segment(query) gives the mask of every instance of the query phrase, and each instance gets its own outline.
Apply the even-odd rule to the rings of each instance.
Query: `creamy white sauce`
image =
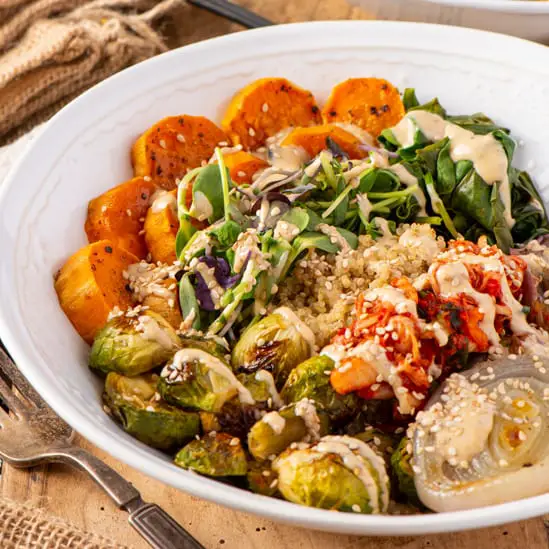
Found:
[[[186,348],[180,350],[174,355],[172,363],[173,369],[180,370],[185,362],[194,361],[199,361],[206,366],[212,372],[225,379],[231,387],[235,389],[238,394],[241,403],[253,405],[255,402],[250,392],[235,376],[228,366],[216,357],[200,349]]]
[[[275,434],[280,435],[284,429],[286,424],[286,420],[276,411],[272,411],[264,415],[260,420],[270,426]]]
[[[215,309],[218,310],[221,308],[221,299],[225,292],[225,289],[220,285],[215,277],[215,267],[208,267],[206,263],[202,262],[198,262],[194,267],[194,271],[202,276],[209,290]]]
[[[405,168],[402,164],[398,163],[390,165],[388,157],[381,153],[373,152],[372,157],[376,166],[383,169],[390,171],[396,175],[402,183],[407,187],[418,185],[418,179]],[[418,186],[418,189],[412,193],[416,199],[420,207],[419,216],[427,216],[426,207],[426,199],[422,190]]]
[[[416,128],[420,130],[428,140],[436,142],[448,137],[450,141],[450,154],[453,161],[467,160],[472,162],[476,171],[485,182],[490,185],[501,181],[500,196],[505,208],[504,215],[507,224],[510,228],[515,224],[511,214],[511,198],[508,174],[508,160],[503,146],[492,134],[478,135],[457,125],[445,120],[438,115],[426,111],[419,110],[409,112],[392,130],[393,134],[403,148],[413,145]]]
[[[153,194],[152,198],[151,211],[156,214],[161,212],[168,207],[171,207],[175,211],[177,208],[177,202],[176,198],[174,194],[164,190],[158,190]]]
[[[137,318],[136,330],[142,334],[142,337],[150,341],[154,341],[164,348],[170,349],[176,347],[175,343],[166,331],[158,323],[155,318],[147,315],[142,315]]]
[[[321,165],[321,159],[319,155],[318,157],[313,160],[304,170],[305,175],[306,175],[311,178],[315,176],[316,172],[320,169]]]
[[[388,222],[385,218],[379,217],[375,217],[373,220],[376,226],[381,232],[382,236],[376,240],[376,245],[387,246],[392,246],[395,244],[396,238],[392,233],[389,227]]]
[[[417,304],[412,300],[407,298],[402,290],[389,286],[371,289],[364,294],[364,298],[368,301],[372,302],[379,299],[380,301],[392,304],[398,314],[409,313],[416,317],[417,317]]]
[[[367,222],[373,207],[372,203],[369,200],[366,193],[357,195],[357,200],[360,211],[364,217]]]
[[[273,311],[273,314],[277,314],[283,317],[287,321],[289,325],[296,329],[309,346],[311,353],[315,351],[315,344],[316,340],[314,334],[310,328],[302,321],[299,318],[290,308],[284,306],[278,308]]]
[[[284,406],[284,403],[281,398],[276,388],[273,376],[269,371],[265,370],[258,370],[254,376],[257,381],[265,383],[271,397],[273,406],[276,408],[280,408]]]
[[[483,314],[483,318],[479,325],[481,329],[486,335],[489,341],[493,345],[498,345],[500,338],[494,326],[496,312],[495,301],[493,297],[487,294],[483,294],[475,290],[472,286],[470,282],[468,271],[463,263],[451,263],[442,265],[434,264],[430,269],[430,273],[435,272],[435,278],[440,290],[441,297],[452,297],[462,294],[470,295],[477,303],[480,309]]]
[[[204,193],[200,191],[194,191],[193,194],[193,202],[189,211],[190,215],[201,221],[207,220],[213,213],[213,208],[210,202]]]
[[[303,418],[308,434],[307,441],[311,440],[315,441],[320,439],[320,421],[313,401],[306,398],[303,398],[295,404],[294,409],[295,416]]]
[[[332,124],[337,126],[351,134],[362,143],[367,145],[374,146],[375,142],[374,138],[372,137],[370,133],[360,127],[356,125],[351,123],[336,122]]]

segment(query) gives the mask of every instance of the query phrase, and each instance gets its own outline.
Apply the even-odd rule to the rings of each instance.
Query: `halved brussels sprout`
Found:
[[[395,486],[399,495],[412,505],[421,506],[415,486],[414,475],[411,462],[412,458],[412,442],[405,436],[400,442],[397,448],[392,454],[390,459],[392,474]]]
[[[105,373],[113,371],[124,375],[133,376],[141,374],[162,365],[172,357],[180,345],[179,338],[170,324],[158,314],[147,310],[132,317],[125,314],[114,317],[99,331],[93,343],[89,358],[89,366],[94,370]]]
[[[273,470],[278,473],[278,489],[285,499],[302,505],[346,512],[367,513],[381,513],[387,510],[389,502],[389,483],[383,460],[365,443],[347,436],[327,436],[314,445],[299,444],[280,455],[273,463]]]
[[[283,407],[284,403],[279,394],[276,388],[272,374],[265,370],[258,370],[257,372],[248,374],[240,374],[236,377],[251,393],[257,405],[262,405],[267,408],[273,408],[277,409]]]
[[[333,389],[330,383],[330,374],[335,364],[331,358],[323,355],[317,355],[301,363],[291,371],[281,392],[282,399],[287,403],[296,402],[304,398],[311,399],[330,416],[330,419],[337,422],[356,414],[360,405],[360,400],[355,393],[340,395]]]
[[[310,357],[314,349],[314,336],[309,328],[287,307],[282,307],[277,309],[271,314],[252,325],[243,332],[232,353],[232,364],[234,368],[244,372],[254,372],[261,369],[271,371],[279,388],[283,384],[292,369],[297,365]]]
[[[273,497],[278,494],[278,490],[277,486],[278,482],[277,475],[272,469],[270,461],[260,462],[256,461],[249,462],[247,476],[248,486],[251,491],[266,496]]]
[[[195,471],[204,475],[216,477],[233,476],[245,476],[248,468],[245,452],[239,439],[224,433],[210,433],[200,439],[192,441],[179,451],[174,461],[177,466]]]
[[[103,399],[110,412],[122,425],[125,431],[144,443],[155,448],[166,450],[180,447],[200,432],[200,424],[198,414],[191,412],[186,412],[162,402],[156,393],[157,378],[156,374],[145,374],[135,377],[128,377],[112,372],[107,375]]]
[[[305,441],[314,441],[319,439],[321,435],[328,433],[328,419],[326,415],[317,412],[313,402],[304,399],[280,410],[267,413],[251,428],[248,437],[248,448],[251,454],[258,460],[264,460],[279,454],[294,442]]]
[[[252,405],[256,403],[251,394],[234,375],[228,365],[221,359],[201,349],[195,348],[185,348],[178,351],[162,371],[158,386],[161,396],[169,403],[183,407],[212,412],[219,412],[226,402],[236,397],[244,404]]]

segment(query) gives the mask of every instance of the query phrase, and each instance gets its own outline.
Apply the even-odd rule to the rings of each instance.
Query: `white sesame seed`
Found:
[[[182,134],[178,133],[176,137],[178,141],[179,142],[184,143],[186,140],[184,136]]]
[[[249,135],[252,137],[254,137],[256,133],[254,129],[251,126],[248,131]]]
[[[262,108],[262,112],[267,113],[269,109],[269,105],[267,103],[263,103]]]
[[[163,148],[165,149],[167,145],[166,144],[165,140],[163,139],[162,138],[159,142],[159,145]]]
[[[247,175],[245,171],[239,170],[237,173],[238,176],[242,178],[246,177]]]
[[[352,508],[353,512],[360,513],[361,511],[361,509],[359,505],[357,504],[353,504],[351,508]]]

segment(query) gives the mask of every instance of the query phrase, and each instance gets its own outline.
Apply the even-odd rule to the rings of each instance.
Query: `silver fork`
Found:
[[[0,407],[0,457],[15,467],[26,468],[50,462],[59,462],[77,467],[89,474],[105,491],[118,506],[129,513],[129,522],[154,549],[205,549],[202,545],[196,540],[169,515],[157,505],[144,502],[136,489],[115,471],[93,455],[71,443],[73,432],[72,428],[60,418],[53,411],[38,394],[19,371],[14,363],[0,346],[0,399],[10,413]]]

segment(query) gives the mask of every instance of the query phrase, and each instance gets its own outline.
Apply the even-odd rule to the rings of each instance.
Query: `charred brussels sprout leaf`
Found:
[[[361,479],[345,466],[338,455],[329,453],[325,454],[317,452],[312,448],[289,450],[281,455],[273,464],[273,468],[278,474],[278,489],[286,500],[311,507],[348,512],[372,513],[368,491]]]
[[[247,475],[248,487],[252,492],[271,497],[274,497],[278,494],[277,483],[278,485],[277,474],[272,470],[270,461],[262,462],[253,461],[249,463]]]
[[[203,411],[199,413],[203,432],[206,433],[214,431],[223,432],[239,438],[245,439],[250,429],[254,424],[259,416],[259,412],[257,407],[248,405],[242,405],[237,397],[228,402],[216,413]]]
[[[122,425],[124,430],[142,442],[152,447],[164,450],[169,450],[180,447],[199,433],[200,425],[198,414],[191,412],[186,412],[160,401],[155,397],[156,391],[157,376],[152,373],[130,378],[112,372],[107,375],[103,399],[112,414]]]
[[[291,370],[299,363],[309,358],[311,351],[310,343],[303,335],[304,330],[309,330],[297,317],[290,319],[286,313],[275,312],[264,318],[244,331],[234,349],[232,355],[232,363],[234,367],[248,373],[263,369],[271,371],[278,386],[283,384]]]
[[[245,400],[244,404],[254,404],[253,398],[232,373],[229,366],[219,358],[203,350],[194,348],[185,348],[178,352],[170,363],[166,365],[162,372],[158,385],[158,389],[162,397],[168,402],[178,406],[211,412],[217,412],[221,410],[224,404],[238,395]]]
[[[334,367],[334,361],[326,356],[320,355],[311,358],[295,367],[291,372],[281,392],[282,399],[287,403],[296,402],[304,398],[312,399],[319,407],[327,413],[332,421],[340,421],[353,415],[357,412],[360,404],[359,399],[355,394],[340,395],[331,387],[329,374]]]
[[[124,375],[133,376],[141,374],[162,365],[171,358],[179,346],[179,338],[171,325],[163,318],[157,314],[146,310],[142,315],[130,318],[124,315],[118,316],[109,321],[97,335],[93,343],[89,359],[89,365],[93,370],[105,373],[113,371]]]
[[[399,493],[402,498],[412,505],[421,506],[415,486],[414,475],[411,464],[412,454],[408,451],[411,444],[408,438],[404,437],[400,442],[396,451],[392,454],[391,459],[392,474],[395,478],[395,483]]]
[[[176,465],[185,469],[189,469],[201,474],[214,477],[237,476],[245,476],[248,468],[245,452],[239,439],[224,433],[211,433],[198,440],[193,440],[177,453],[174,461]]]
[[[263,416],[250,430],[248,437],[248,447],[251,454],[258,460],[265,460],[274,455],[278,455],[292,443],[307,440],[317,440],[322,434],[326,434],[329,428],[327,416],[317,412],[313,404],[305,400],[282,409],[278,412],[274,411]]]

